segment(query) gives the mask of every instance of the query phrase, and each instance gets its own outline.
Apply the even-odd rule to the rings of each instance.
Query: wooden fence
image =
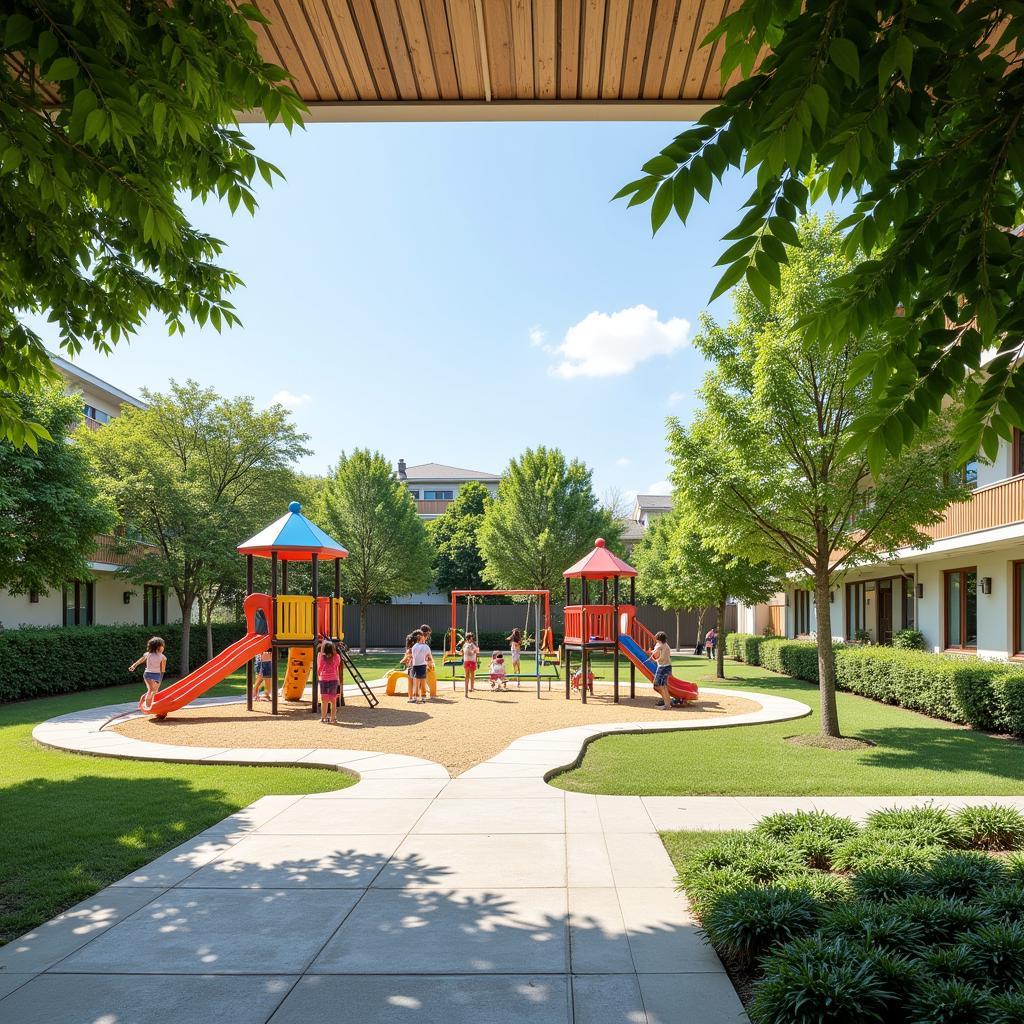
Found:
[[[373,647],[402,647],[408,633],[422,625],[429,625],[436,634],[443,634],[450,626],[450,606],[436,604],[374,604],[367,609],[367,645]],[[649,605],[639,605],[636,616],[652,632],[665,631],[672,646],[692,646],[696,638],[698,614],[689,610],[677,613]],[[480,605],[471,613],[470,628],[482,632],[509,632],[516,627],[523,629],[526,619],[526,604]],[[344,613],[346,638],[350,645],[359,644],[359,608],[346,604]],[[733,632],[736,627],[736,607],[728,606],[726,613],[726,629]],[[562,631],[562,609],[556,606],[552,611],[554,631],[559,636]],[[716,622],[716,612],[710,608],[704,616],[703,631]],[[466,605],[459,603],[458,626],[460,630],[466,627]],[[529,631],[534,631],[534,610],[530,611]]]

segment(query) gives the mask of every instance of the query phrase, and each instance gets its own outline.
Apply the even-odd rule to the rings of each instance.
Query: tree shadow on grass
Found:
[[[640,905],[627,934],[617,902],[585,889],[576,896],[571,920],[560,885],[523,889],[461,884],[452,868],[415,852],[391,854],[400,837],[303,836],[295,842],[319,847],[300,856],[282,854],[281,836],[253,832],[211,856],[207,847],[193,874],[186,874],[205,837],[166,857],[186,872],[178,885],[148,900],[145,891],[131,910],[113,905],[119,890],[100,893],[62,920],[44,925],[15,944],[14,959],[59,953],[68,973],[46,974],[18,989],[1,1003],[3,1015],[24,1024],[53,1024],[57,1007],[74,1005],[75,1020],[85,1019],[134,1024],[199,1024],[219,1017],[217,1000],[233,993],[232,1019],[305,1021],[356,1018],[368,1024],[396,1021],[462,1024],[478,1019],[481,1006],[502,1006],[503,1018],[529,1024],[570,1021],[572,970],[583,1015],[604,1005],[610,1019],[667,1021],[678,1019],[678,993],[664,984],[665,973],[687,969],[710,956],[697,929],[674,897],[660,905]],[[639,981],[633,976],[634,961],[654,973]],[[265,982],[286,978],[288,983],[269,989]]]
[[[856,737],[874,743],[874,747],[860,755],[861,764],[886,769],[921,770],[948,773],[977,772],[1002,780],[1018,781],[1024,785],[1024,744],[1017,740],[1003,739],[964,729],[918,726],[912,728],[890,727],[857,730]]]
[[[61,911],[238,810],[222,791],[194,786],[173,777],[139,778],[82,775],[60,780],[33,779],[0,790],[0,944]]]

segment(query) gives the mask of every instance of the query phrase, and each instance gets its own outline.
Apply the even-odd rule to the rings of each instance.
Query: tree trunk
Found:
[[[359,625],[360,653],[365,655],[367,652],[367,610],[368,606],[366,602],[360,601],[360,621]]]
[[[821,733],[826,736],[837,737],[841,735],[839,725],[836,699],[835,676],[835,658],[833,645],[831,624],[830,579],[827,569],[817,571],[815,579],[815,592],[816,629],[821,713]]]
[[[724,627],[726,610],[726,598],[722,597],[717,609],[717,635],[716,646],[716,679],[725,679],[724,669],[725,633]]]
[[[676,608],[675,613],[676,630],[675,631],[675,646],[677,650],[681,648],[681,611]]]
[[[188,674],[189,668],[190,635],[191,617],[194,600],[192,596],[183,601],[179,601],[182,617],[182,624],[179,671],[181,676]]]
[[[207,610],[206,617],[207,661],[214,659],[214,649],[212,625],[212,606]]]
[[[695,649],[701,645],[704,636],[703,625],[705,619],[706,611],[705,607],[699,607],[697,610],[697,632],[695,644]]]

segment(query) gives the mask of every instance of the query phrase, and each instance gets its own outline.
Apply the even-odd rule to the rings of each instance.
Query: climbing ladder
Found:
[[[341,644],[340,649],[341,658],[345,668],[372,709],[378,706],[379,700],[365,680],[363,676],[350,657],[347,647]]]

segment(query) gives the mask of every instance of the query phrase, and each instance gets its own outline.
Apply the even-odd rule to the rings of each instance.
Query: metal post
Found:
[[[253,691],[254,687],[254,680],[253,663],[251,659],[247,662],[246,677],[247,708],[248,712],[253,710],[254,697]],[[246,596],[253,594],[254,574],[254,559],[252,554],[246,555]]]
[[[568,647],[564,647],[565,663],[565,699],[569,700],[571,697],[571,683],[570,652]]]
[[[613,688],[614,692],[613,699],[614,703],[619,703],[619,607],[620,593],[619,576],[614,576],[613,581],[613,640],[615,645],[613,649]]]
[[[311,692],[312,696],[311,705],[312,714],[318,711],[318,681],[316,644],[318,633],[318,599],[319,595],[318,580],[318,554],[314,551],[311,555],[311,590],[313,606],[312,629],[312,654],[311,658],[312,670]],[[340,675],[339,677],[339,690],[340,688]]]
[[[589,664],[589,654],[588,649],[584,646],[581,653],[581,682],[580,686],[583,705],[587,704],[587,691]]]
[[[246,556],[246,596],[253,594],[254,582],[254,556],[250,554]]]
[[[535,670],[537,697],[539,700],[541,693],[541,662],[542,658],[541,651],[540,601],[538,596],[535,608],[535,637],[534,641],[535,659]]]
[[[635,700],[635,682],[636,670],[634,662],[630,661],[630,698]],[[635,577],[630,577],[630,583],[629,602],[633,609],[633,614],[635,618]]]
[[[272,714],[278,714],[278,652],[276,644],[278,622],[277,607],[278,556],[276,552],[271,553],[271,632],[270,637],[272,653]]]

